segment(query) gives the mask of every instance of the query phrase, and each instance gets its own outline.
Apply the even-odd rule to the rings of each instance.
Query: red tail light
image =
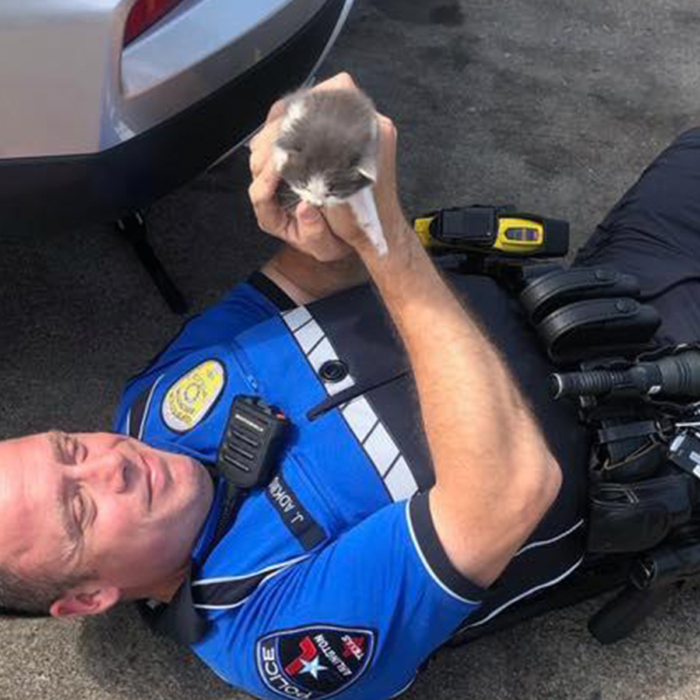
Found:
[[[137,0],[131,10],[127,20],[124,39],[124,45],[127,45],[139,36],[169,12],[177,5],[184,1],[182,0]]]

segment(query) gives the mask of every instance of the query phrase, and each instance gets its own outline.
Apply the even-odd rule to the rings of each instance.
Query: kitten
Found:
[[[386,253],[387,247],[371,189],[376,180],[379,145],[379,130],[373,102],[362,93],[347,90],[317,91],[302,89],[287,97],[285,103],[286,110],[273,153],[275,166],[283,181],[277,195],[283,207],[294,208],[302,199],[317,207],[331,207],[343,203],[350,205],[362,227],[381,255]]]

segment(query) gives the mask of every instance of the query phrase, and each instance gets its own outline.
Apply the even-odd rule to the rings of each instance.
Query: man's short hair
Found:
[[[0,565],[0,609],[5,614],[20,613],[34,615],[48,615],[53,602],[60,598],[66,591],[85,581],[87,577],[83,575],[72,574],[61,578],[44,575],[35,576],[30,579],[19,575],[6,565]]]

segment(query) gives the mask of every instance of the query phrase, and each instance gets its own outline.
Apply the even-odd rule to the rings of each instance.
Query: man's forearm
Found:
[[[511,531],[501,541],[489,540],[494,548],[503,547],[505,562],[513,553],[507,551],[528,535],[538,514],[522,514],[522,533],[518,533],[518,517],[511,512],[520,508],[523,494],[537,491],[539,480],[547,473],[539,468],[551,458],[540,430],[505,364],[472,317],[443,281],[438,271],[413,235],[401,236],[402,248],[383,258],[372,255],[364,257],[367,268],[382,296],[409,354],[416,381],[424,426],[436,471],[438,486],[434,497],[462,502],[468,529],[480,528],[486,524],[496,532],[500,526],[497,511],[503,511],[503,528]],[[464,537],[467,551],[470,533],[465,530]],[[456,505],[449,512],[457,512],[460,508]],[[508,500],[513,493],[512,509]]]
[[[510,374],[497,352],[475,321],[448,287],[420,245],[411,243],[395,265],[375,258],[369,270],[396,325],[410,357],[424,411],[424,420],[429,439],[433,436],[434,458],[456,461],[464,456],[465,451],[495,452],[508,436],[502,433],[514,419],[534,423]],[[492,442],[490,436],[498,439]]]
[[[267,276],[298,304],[302,305],[363,283],[368,279],[366,268],[358,256],[353,254],[339,261],[321,262],[285,244],[268,263],[261,268],[261,272]]]

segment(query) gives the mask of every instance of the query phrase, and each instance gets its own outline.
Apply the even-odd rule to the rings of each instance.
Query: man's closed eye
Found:
[[[75,494],[72,500],[72,506],[74,522],[78,530],[81,534],[84,533],[88,518],[88,506],[84,495],[80,489]]]
[[[62,450],[68,463],[75,464],[84,461],[87,455],[87,448],[74,437],[69,435],[65,435],[62,444]]]

